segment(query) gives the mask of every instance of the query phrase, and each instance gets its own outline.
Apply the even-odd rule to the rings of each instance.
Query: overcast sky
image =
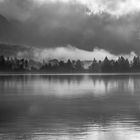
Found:
[[[0,0],[0,14],[5,17],[0,17],[0,41],[11,43],[20,44],[36,47],[47,50],[54,49],[55,51],[62,48],[67,48],[64,50],[69,50],[69,45],[79,50],[79,58],[81,51],[87,52],[91,52],[95,51],[97,47],[99,51],[103,50],[111,55],[117,56],[121,54],[132,54],[132,51],[140,56],[140,0]],[[3,18],[7,18],[4,20]]]

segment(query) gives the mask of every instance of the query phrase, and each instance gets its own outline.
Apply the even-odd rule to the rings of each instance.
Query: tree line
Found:
[[[140,72],[140,58],[139,56],[135,56],[132,61],[130,61],[122,56],[120,57],[116,60],[111,60],[106,57],[105,58],[102,62],[101,60],[98,61],[94,58],[89,67],[85,69],[82,61],[78,60],[70,60],[64,61],[55,59],[55,61],[51,62],[50,61],[48,62],[42,61],[44,62],[40,63],[39,67],[37,67],[31,64],[31,60],[26,59],[22,59],[10,57],[0,56],[0,71],[3,72],[33,72],[52,73],[82,73],[86,72],[91,73],[113,73],[132,72]]]

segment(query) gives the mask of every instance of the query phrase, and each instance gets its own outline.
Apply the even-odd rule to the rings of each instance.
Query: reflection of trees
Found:
[[[67,82],[70,83],[76,81],[74,82],[80,83],[81,81],[84,77],[83,75],[54,75],[56,76],[50,75],[45,75],[47,76],[43,75],[40,75],[40,78],[44,80],[48,80],[49,82],[52,81],[57,81],[61,83]]]
[[[140,85],[139,78],[138,76],[133,76],[133,77],[125,75],[105,75],[97,76],[93,75],[95,76],[89,76],[89,79],[91,79],[93,83],[93,86],[97,86],[101,88],[102,88],[102,84],[103,85],[105,89],[104,90],[105,93],[109,93],[122,92],[127,94],[130,93],[134,93],[135,91],[136,90],[137,90]]]

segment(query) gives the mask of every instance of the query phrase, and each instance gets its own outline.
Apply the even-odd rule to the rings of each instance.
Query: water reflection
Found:
[[[64,76],[60,76],[56,75],[58,76],[16,76],[18,77],[12,76],[4,76],[0,77],[0,89],[4,94],[6,89],[6,93],[11,95],[14,94],[19,94],[23,95],[27,94],[28,95],[32,94],[37,95],[52,95],[65,97],[66,96],[80,96],[88,93],[92,94],[91,93],[95,96],[99,96],[108,94],[116,92],[125,92],[133,94],[137,89],[139,92],[140,80],[139,82],[139,77],[131,76],[86,76],[70,76],[72,75]]]
[[[73,75],[65,76],[41,76],[38,75],[34,76],[1,76],[0,79],[0,139],[13,140],[18,139],[16,140],[22,139],[45,140],[43,139],[52,140],[56,139],[59,140],[72,140],[74,139],[81,140],[135,140],[140,139],[140,76],[122,76],[117,75],[92,76],[71,76]]]

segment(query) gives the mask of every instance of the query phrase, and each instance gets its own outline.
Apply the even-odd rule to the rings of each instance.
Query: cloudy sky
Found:
[[[43,56],[48,58],[55,55],[59,57],[65,57],[70,56],[78,58],[82,58],[89,59],[99,54],[104,56],[107,55],[115,58],[116,56],[123,55],[128,56],[138,54],[136,55],[140,55],[140,0],[0,0],[0,41],[3,42],[24,45],[30,46],[42,49],[42,51],[39,55]]]

